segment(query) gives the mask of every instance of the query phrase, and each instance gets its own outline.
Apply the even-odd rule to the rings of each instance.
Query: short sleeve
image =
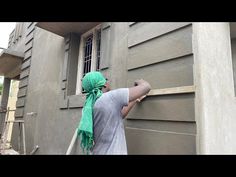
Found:
[[[129,89],[127,88],[121,88],[119,89],[118,89],[110,91],[111,96],[113,100],[117,105],[118,106],[121,108],[124,106],[127,106],[129,102]]]

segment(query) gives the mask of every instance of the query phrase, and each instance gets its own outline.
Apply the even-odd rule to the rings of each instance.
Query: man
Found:
[[[81,136],[81,147],[89,152],[91,151],[92,154],[127,154],[127,149],[124,129],[123,120],[137,101],[139,101],[150,91],[151,87],[149,83],[141,79],[134,82],[135,86],[130,88],[121,88],[113,90],[110,90],[110,86],[109,83],[100,72],[90,72],[85,75],[82,81],[82,86],[87,94],[85,104],[82,112],[82,116],[79,127],[78,135]]]

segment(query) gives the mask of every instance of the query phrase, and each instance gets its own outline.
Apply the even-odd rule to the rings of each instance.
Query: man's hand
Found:
[[[145,95],[141,97],[136,100],[136,102],[140,102],[147,96]]]
[[[140,80],[136,80],[134,83],[134,87],[129,88],[129,100],[130,102],[138,99],[141,101],[141,99],[145,98],[143,96],[147,95],[148,93],[151,89],[151,88],[150,84],[146,81],[142,79],[138,79]]]

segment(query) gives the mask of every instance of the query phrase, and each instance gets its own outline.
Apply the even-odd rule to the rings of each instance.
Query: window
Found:
[[[100,69],[100,53],[101,39],[101,30],[98,31],[97,40],[97,61],[96,70],[99,71]]]
[[[80,44],[78,63],[77,83],[76,90],[76,94],[80,94],[83,93],[81,81],[84,75],[89,72],[92,71],[99,71],[100,69],[100,58],[101,38],[101,25],[96,26],[96,27],[81,35]]]
[[[83,64],[84,66],[83,69],[84,67],[83,72],[83,76],[87,73],[91,71],[91,67],[92,53],[92,49],[93,35],[88,36],[85,40],[84,53],[83,61],[84,59]]]

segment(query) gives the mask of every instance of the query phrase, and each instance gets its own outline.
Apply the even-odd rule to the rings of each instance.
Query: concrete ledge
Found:
[[[68,98],[64,99],[64,92],[61,96],[59,101],[60,109],[67,109],[68,107]]]
[[[36,25],[36,26],[53,33],[63,37],[67,37],[65,36],[72,32],[76,33],[80,33],[81,34],[87,31],[92,28],[101,23],[102,22],[38,22]]]
[[[68,96],[69,98],[69,108],[82,108],[86,99],[86,96],[81,94],[82,95],[76,95]]]

